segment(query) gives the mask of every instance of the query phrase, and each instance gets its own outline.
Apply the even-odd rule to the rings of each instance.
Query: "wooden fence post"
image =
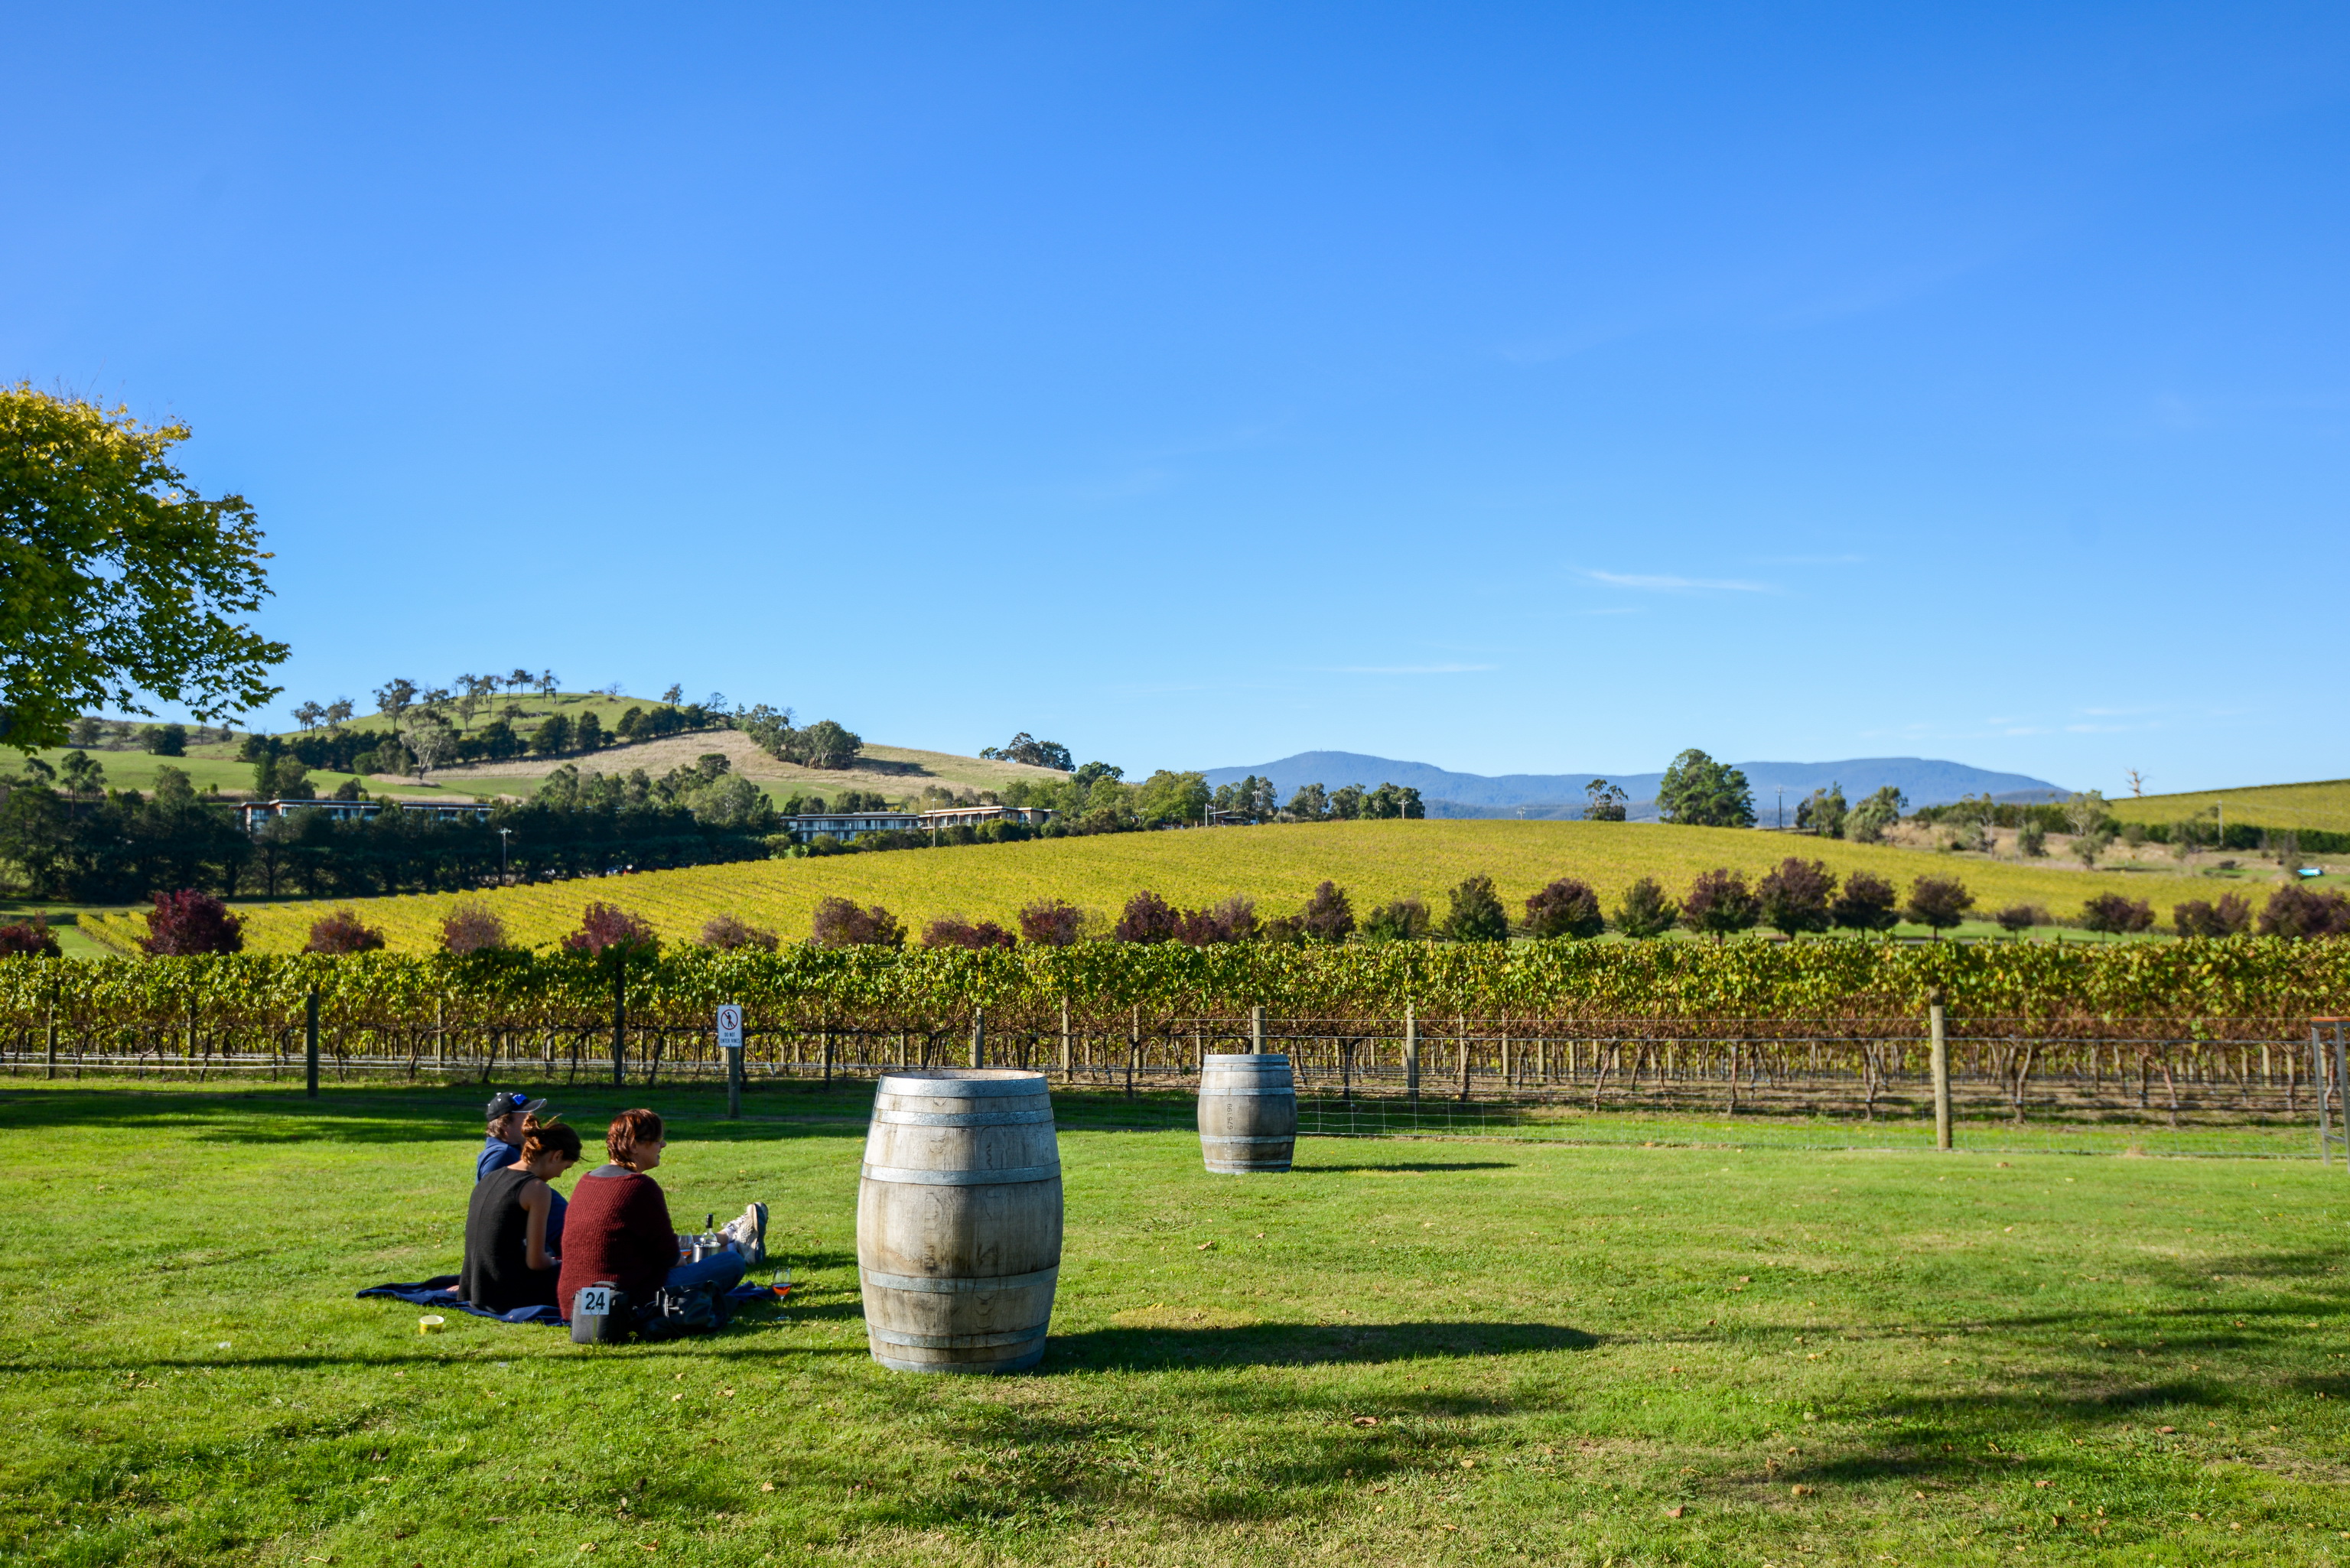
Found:
[[[305,1039],[306,1043],[306,1096],[315,1101],[318,1096],[319,1064],[319,994],[315,985],[308,992],[306,1002]]]
[[[1075,1064],[1068,1002],[1065,996],[1060,1002],[1060,1074],[1065,1085],[1073,1081]]]
[[[1406,1085],[1409,1096],[1416,1101],[1419,1092],[1419,1044],[1414,1007],[1408,1002],[1406,1010],[1403,1052]]]
[[[1938,1150],[1952,1149],[1951,1110],[1949,1054],[1945,1013],[1945,992],[1938,989],[1929,992],[1929,1013],[1932,1080],[1936,1122],[1936,1144]]]
[[[1264,1008],[1261,1004],[1251,1007],[1251,1031],[1252,1053],[1258,1054],[1264,1054]]]
[[[58,976],[53,971],[46,1020],[46,1076],[53,1081],[57,1076],[57,1005],[61,981]]]
[[[970,1052],[970,1066],[974,1069],[983,1068],[985,1064],[985,1028],[984,1007],[974,1007],[972,1028]]]

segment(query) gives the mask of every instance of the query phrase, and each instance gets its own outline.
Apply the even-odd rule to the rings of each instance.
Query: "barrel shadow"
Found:
[[[1534,1324],[1439,1321],[1363,1324],[1358,1326],[1265,1324],[1229,1328],[1110,1328],[1050,1337],[1040,1376],[1112,1368],[1136,1370],[1206,1366],[1369,1365],[1593,1349],[1599,1342],[1596,1335],[1570,1327]]]

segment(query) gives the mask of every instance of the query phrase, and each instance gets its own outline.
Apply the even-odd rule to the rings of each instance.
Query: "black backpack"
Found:
[[[684,1335],[713,1333],[726,1326],[733,1314],[733,1303],[715,1283],[702,1283],[684,1287],[664,1286],[655,1292],[651,1299],[636,1309],[636,1333],[647,1341],[665,1340]]]

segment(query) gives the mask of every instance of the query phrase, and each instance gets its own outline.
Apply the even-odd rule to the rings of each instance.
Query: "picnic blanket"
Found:
[[[356,1292],[357,1299],[388,1298],[432,1310],[450,1310],[508,1324],[561,1326],[567,1322],[556,1306],[545,1304],[515,1308],[502,1314],[467,1303],[457,1293],[460,1275],[443,1275],[411,1283],[390,1282]],[[728,1299],[738,1306],[762,1299],[775,1299],[769,1287],[744,1281],[728,1293]]]

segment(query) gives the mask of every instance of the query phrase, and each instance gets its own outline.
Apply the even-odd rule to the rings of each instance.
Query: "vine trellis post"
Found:
[[[614,948],[611,1047],[612,1082],[616,1087],[624,1085],[627,1016],[625,950]]]
[[[1937,1149],[1948,1151],[1952,1147],[1951,1109],[1949,1054],[1945,1014],[1946,993],[1938,987],[1929,992],[1929,1019]]]

